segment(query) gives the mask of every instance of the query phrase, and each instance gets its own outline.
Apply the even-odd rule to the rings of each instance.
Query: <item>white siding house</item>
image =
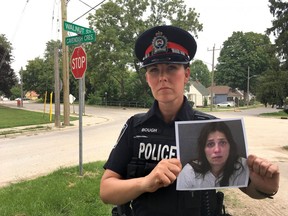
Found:
[[[207,104],[209,93],[207,89],[198,81],[192,81],[190,82],[189,82],[188,86],[185,90],[184,94],[187,98],[189,102],[190,101],[194,103],[194,107],[203,107],[205,104],[205,99]]]

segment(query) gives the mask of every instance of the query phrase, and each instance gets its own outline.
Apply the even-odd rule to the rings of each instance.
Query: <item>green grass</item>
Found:
[[[0,215],[3,216],[106,216],[111,215],[112,205],[106,205],[100,200],[99,195],[100,180],[103,173],[103,166],[104,162],[93,162],[95,163],[83,164],[83,176],[79,176],[79,168],[77,167],[66,168],[60,169],[48,175],[32,180],[20,182],[0,189]]]
[[[259,115],[262,116],[273,117],[280,118],[287,118],[288,116],[287,112],[286,114],[282,109],[281,111],[270,113],[263,113]]]
[[[52,120],[50,123],[50,117],[48,113],[45,113],[30,111],[20,109],[16,109],[3,106],[0,106],[0,120],[1,118],[0,125],[0,129],[7,128],[11,128],[20,126],[39,125],[43,124],[52,123],[54,122],[54,115],[52,115]],[[74,117],[70,117],[71,122],[72,121],[77,119],[79,118]],[[63,116],[61,116],[59,120],[63,121]]]

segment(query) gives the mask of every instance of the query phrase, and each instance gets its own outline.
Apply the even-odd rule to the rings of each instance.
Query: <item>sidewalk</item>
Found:
[[[27,135],[41,132],[45,132],[55,130],[64,130],[71,129],[77,127],[79,127],[79,120],[74,120],[76,121],[70,121],[70,126],[65,126],[64,127],[63,122],[60,122],[61,127],[56,127],[54,122],[44,124],[32,125],[22,126],[10,128],[6,128],[0,129],[0,139],[3,138],[10,137],[15,137],[21,135]],[[82,118],[82,125],[83,127],[88,126],[95,125],[107,122],[109,121],[109,119],[102,117],[98,117],[94,115],[90,114],[84,114]],[[17,107],[17,103],[13,101],[9,101],[8,103],[1,103],[1,105],[17,109],[30,110],[29,108],[23,107]],[[70,117],[71,116],[79,117],[78,113],[70,113]],[[37,112],[41,112],[43,111],[35,110]]]

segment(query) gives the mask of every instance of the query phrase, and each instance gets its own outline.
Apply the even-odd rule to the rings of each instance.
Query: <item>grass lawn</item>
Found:
[[[0,189],[0,215],[3,216],[110,216],[111,212],[112,206],[103,204],[99,197],[99,191],[100,181],[103,171],[104,171],[102,167],[105,162],[94,162],[94,163],[83,164],[83,176],[79,176],[79,167],[64,168],[56,171],[48,175],[32,180],[20,182]]]
[[[288,118],[288,113],[286,113],[282,110],[279,111],[271,113],[263,113],[259,115],[261,116],[273,117],[280,118]]]
[[[0,105],[0,120],[1,118],[0,125],[0,129],[7,128],[11,128],[20,126],[39,125],[43,124],[52,123],[54,122],[54,115],[52,115],[52,120],[50,123],[50,117],[48,113],[45,113],[30,111],[19,109],[11,108],[3,106]],[[74,117],[70,117],[70,120],[75,120],[79,118]],[[59,120],[63,121],[63,116],[61,116]]]

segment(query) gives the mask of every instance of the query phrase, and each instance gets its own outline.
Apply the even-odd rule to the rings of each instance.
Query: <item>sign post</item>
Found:
[[[85,50],[80,46],[75,48],[72,54],[71,59],[71,67],[73,75],[75,79],[79,79],[79,170],[81,177],[83,174],[83,146],[82,125],[83,105],[83,101],[84,103],[83,96],[83,76],[86,70],[87,66],[87,56]]]
[[[83,169],[83,150],[82,146],[83,146],[82,142],[83,138],[82,137],[82,121],[84,101],[83,84],[83,76],[86,70],[87,66],[87,56],[85,50],[80,46],[75,48],[72,54],[71,59],[71,66],[73,75],[75,79],[79,79],[79,164],[80,174],[82,177]],[[64,30],[78,34],[76,36],[66,37],[65,40],[65,44],[68,45],[79,44],[89,42],[93,42],[96,40],[96,36],[95,32],[91,29],[71,23],[64,21]]]

